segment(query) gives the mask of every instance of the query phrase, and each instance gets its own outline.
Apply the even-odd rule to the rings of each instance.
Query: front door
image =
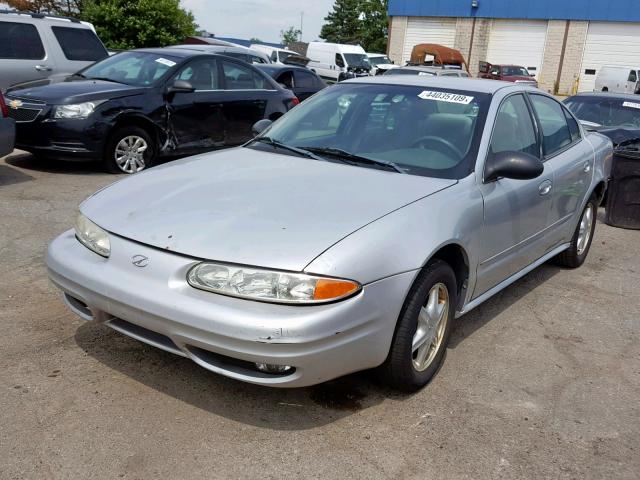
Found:
[[[193,61],[184,66],[176,76],[171,80],[170,84],[175,80],[184,80],[190,83],[194,87],[195,91],[191,93],[175,93],[169,101],[169,129],[173,131],[177,145],[175,151],[181,154],[197,152],[218,148],[224,146],[224,134],[225,128],[223,114],[223,107],[225,92],[221,89],[217,62],[216,58],[202,58]]]
[[[530,180],[517,180],[502,178],[486,183],[482,183],[480,187],[484,202],[484,224],[481,236],[481,251],[474,297],[481,295],[504,280],[527,266],[543,255],[544,249],[542,238],[548,223],[552,199],[553,173],[549,165],[545,164],[543,173],[540,177]],[[515,94],[505,98],[500,107],[494,124],[489,152],[486,161],[488,165],[492,160],[492,156],[498,153],[508,151],[519,151],[540,157],[540,146],[529,106],[523,94]]]
[[[243,63],[225,59],[220,61],[224,93],[224,100],[222,106],[224,125],[224,146],[237,146],[253,138],[252,127],[255,122],[264,118],[269,97],[273,94],[271,85],[251,67]]]

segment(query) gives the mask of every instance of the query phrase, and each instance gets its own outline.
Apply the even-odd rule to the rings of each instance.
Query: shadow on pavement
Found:
[[[99,162],[85,161],[67,161],[48,159],[38,157],[26,152],[15,152],[4,159],[5,163],[12,166],[28,170],[52,173],[67,173],[91,175],[96,174],[106,174],[105,170]]]
[[[211,372],[197,365],[190,360],[149,346],[120,334],[105,326],[87,323],[77,329],[74,340],[86,353],[108,367],[160,392],[216,415],[251,425],[278,430],[306,430],[327,424],[379,404],[390,397],[402,401],[410,395],[395,392],[378,385],[370,372],[361,372],[313,387],[290,389],[264,387],[234,380]]]
[[[21,183],[33,180],[34,178],[31,176],[23,173],[19,170],[11,167],[7,165],[0,164],[0,187],[2,186],[14,184]]]

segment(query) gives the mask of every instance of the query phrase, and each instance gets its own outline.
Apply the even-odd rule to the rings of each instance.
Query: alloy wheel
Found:
[[[430,289],[426,304],[422,306],[418,316],[418,325],[412,341],[412,356],[414,369],[418,371],[423,371],[430,366],[437,354],[441,346],[446,328],[449,315],[449,295],[447,287],[442,283],[438,283]]]
[[[146,167],[144,154],[148,148],[148,145],[145,139],[136,135],[130,135],[121,139],[116,146],[114,153],[114,158],[119,169],[128,174],[139,172]]]

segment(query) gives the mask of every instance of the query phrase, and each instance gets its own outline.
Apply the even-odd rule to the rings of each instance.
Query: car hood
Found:
[[[81,212],[107,231],[148,245],[198,258],[296,271],[302,271],[314,258],[352,232],[403,206],[455,184],[456,180],[436,179],[260,151],[246,147],[205,154],[173,162],[124,179],[96,193],[81,205]]]
[[[504,76],[503,75],[502,80],[511,82],[522,81],[534,83],[537,83],[537,81],[534,77],[528,76],[518,76],[514,75],[512,76]]]
[[[119,83],[99,80],[75,80],[28,88],[11,90],[8,95],[17,97],[43,101],[49,104],[68,104],[103,99],[110,99],[137,94],[146,90],[146,87],[136,87]]]

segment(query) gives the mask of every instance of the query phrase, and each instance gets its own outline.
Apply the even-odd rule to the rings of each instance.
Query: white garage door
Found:
[[[640,24],[635,23],[595,22],[590,22],[587,35],[580,75],[579,91],[590,91],[594,90],[596,74],[603,65],[635,66],[640,67]]]
[[[403,50],[403,57],[402,62],[403,64],[410,59],[412,49],[415,45],[423,43],[434,43],[454,48],[456,28],[456,18],[437,18],[409,17],[408,20]]]
[[[515,20],[507,20],[495,19],[492,23],[490,33],[486,61],[495,64],[510,64],[523,66],[537,76],[542,66],[546,37],[547,21]]]

